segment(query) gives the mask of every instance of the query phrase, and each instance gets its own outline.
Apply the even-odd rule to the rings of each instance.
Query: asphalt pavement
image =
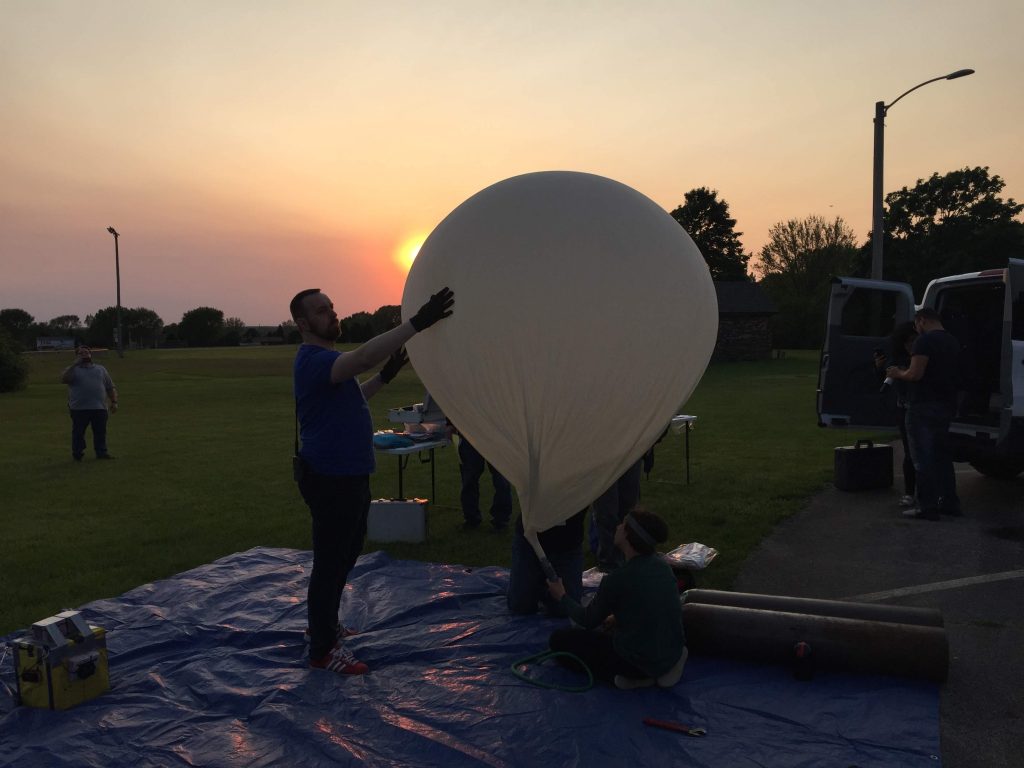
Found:
[[[986,478],[965,464],[957,464],[957,482],[965,516],[934,521],[904,519],[897,504],[902,491],[899,442],[894,444],[896,476],[893,488],[880,491],[843,492],[831,487],[812,499],[807,508],[778,526],[745,563],[734,587],[737,591],[935,608],[942,612],[950,648],[949,674],[940,691],[941,761],[944,768],[1019,768],[1024,765],[1024,476],[1007,482]]]

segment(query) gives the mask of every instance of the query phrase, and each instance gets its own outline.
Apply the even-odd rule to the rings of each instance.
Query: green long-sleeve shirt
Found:
[[[652,677],[656,677],[667,671],[678,661],[685,643],[681,608],[676,580],[671,569],[659,554],[632,557],[624,566],[604,576],[593,600],[585,608],[566,595],[561,601],[571,619],[584,628],[593,629],[613,613],[616,621],[612,646],[621,657]]]

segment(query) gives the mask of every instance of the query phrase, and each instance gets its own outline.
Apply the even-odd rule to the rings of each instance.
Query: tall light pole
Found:
[[[875,103],[874,130],[874,152],[872,206],[872,260],[871,279],[882,280],[883,252],[883,167],[884,145],[884,120],[888,110],[905,96],[923,86],[940,80],[951,80],[973,74],[974,69],[960,69],[949,74],[924,81],[903,93],[888,105],[881,101]]]
[[[119,233],[111,226],[106,229],[114,237],[115,247],[116,290],[116,297],[117,305],[116,309],[117,315],[117,349],[119,357],[123,358],[123,345],[122,334],[121,311],[120,288],[119,265],[119,252],[118,245]]]

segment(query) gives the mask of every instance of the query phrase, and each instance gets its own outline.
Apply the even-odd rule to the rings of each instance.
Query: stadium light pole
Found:
[[[974,69],[960,69],[949,74],[927,80],[906,91],[887,105],[882,101],[876,102],[874,121],[874,151],[872,205],[872,250],[871,279],[882,280],[883,256],[883,190],[884,120],[888,110],[906,95],[928,84],[941,80],[951,80],[974,74]]]
[[[118,244],[119,234],[111,225],[106,229],[113,236],[115,245],[116,294],[117,332],[117,350],[119,357],[123,358],[123,345],[121,315],[120,285],[119,266],[119,253]]]

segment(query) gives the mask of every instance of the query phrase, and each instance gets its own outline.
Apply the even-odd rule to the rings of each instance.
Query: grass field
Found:
[[[70,352],[29,354],[31,372],[28,390],[0,395],[2,510],[0,514],[0,636],[64,609],[122,593],[134,587],[255,546],[310,548],[309,517],[290,475],[294,414],[289,372],[295,347],[132,351],[120,360],[112,352],[96,356],[109,370],[120,391],[121,410],[109,420],[109,445],[116,462],[95,461],[90,444],[83,463],[72,463],[65,387],[58,382],[59,372],[73,360]],[[746,556],[778,521],[795,512],[831,478],[832,446],[851,443],[853,435],[818,429],[814,412],[817,353],[791,351],[783,360],[712,365],[683,411],[699,416],[691,436],[691,484],[685,484],[683,436],[670,434],[657,446],[654,470],[642,483],[643,504],[668,519],[671,531],[669,547],[695,540],[717,548],[721,554],[701,578],[701,586],[728,588]],[[494,532],[488,526],[467,533],[460,528],[458,454],[448,447],[436,452],[437,495],[431,506],[429,539],[424,545],[367,543],[366,552],[383,547],[395,557],[469,565],[508,565],[511,534]],[[409,367],[371,401],[376,428],[391,428],[385,410],[422,400],[423,388]],[[397,459],[382,455],[371,485],[375,498],[397,495]],[[430,471],[413,457],[405,471],[405,495],[430,496]],[[489,479],[484,475],[482,506],[489,504]]]

